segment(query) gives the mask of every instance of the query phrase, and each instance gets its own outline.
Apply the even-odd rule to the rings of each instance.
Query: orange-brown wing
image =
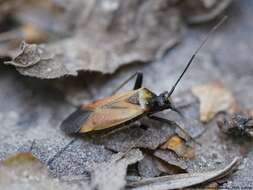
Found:
[[[82,106],[63,121],[61,125],[61,129],[68,134],[80,132],[86,132],[94,130],[99,130],[112,127],[121,124],[138,116],[144,113],[144,111],[139,105],[131,103],[127,100],[134,95],[138,96],[139,91],[143,89],[137,89],[139,90],[124,92],[126,93],[121,93],[108,97],[101,99],[87,105]]]
[[[141,115],[145,112],[139,105],[132,104],[126,101],[118,101],[108,106],[107,106],[97,109],[93,112],[90,115],[86,121],[82,125],[79,132],[83,133],[95,130],[100,130],[112,127],[117,126],[126,122]]]
[[[86,110],[86,109],[90,110],[94,110],[99,108],[103,106],[106,106],[112,104],[116,102],[127,100],[127,99],[135,94],[137,94],[140,89],[138,89],[138,90],[125,92],[123,93],[119,93],[112,96],[109,96],[95,101],[89,104],[81,106],[81,109]]]

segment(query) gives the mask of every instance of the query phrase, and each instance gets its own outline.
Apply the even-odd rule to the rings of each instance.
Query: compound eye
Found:
[[[161,92],[161,96],[166,100],[169,99],[169,95],[167,91],[166,91],[162,93]]]

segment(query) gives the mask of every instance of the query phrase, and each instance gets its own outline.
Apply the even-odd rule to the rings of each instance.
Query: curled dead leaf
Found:
[[[198,86],[192,88],[192,93],[199,99],[200,103],[200,121],[205,123],[210,121],[218,112],[225,111],[232,113],[236,112],[239,108],[237,103],[232,93],[225,87],[223,83],[217,81],[215,82],[214,82]]]
[[[25,43],[27,42],[22,42],[20,46],[20,51],[18,54],[12,61],[6,62],[4,63],[14,65],[19,68],[21,67],[22,68],[30,67],[37,64],[41,61],[46,61],[52,59],[53,59],[53,55],[48,51],[45,49],[43,45],[29,44]]]

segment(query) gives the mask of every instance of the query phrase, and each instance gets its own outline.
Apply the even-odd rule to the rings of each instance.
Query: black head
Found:
[[[161,111],[166,109],[170,109],[180,114],[181,116],[181,113],[176,108],[172,102],[170,95],[168,91],[166,91],[157,96],[153,97],[151,101],[150,100],[150,104],[151,106],[153,111],[158,112],[156,111]]]
[[[166,91],[160,94],[161,95],[156,96],[152,99],[150,103],[152,108],[157,111],[160,111],[165,109],[169,109],[171,104],[171,99],[170,101],[169,93]]]

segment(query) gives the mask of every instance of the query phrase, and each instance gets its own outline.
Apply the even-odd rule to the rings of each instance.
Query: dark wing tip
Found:
[[[62,123],[60,127],[60,129],[66,133],[67,134],[72,134],[77,133],[79,132],[82,125],[87,119],[89,116],[91,112],[92,111],[82,110],[80,108],[78,109],[67,117]]]

